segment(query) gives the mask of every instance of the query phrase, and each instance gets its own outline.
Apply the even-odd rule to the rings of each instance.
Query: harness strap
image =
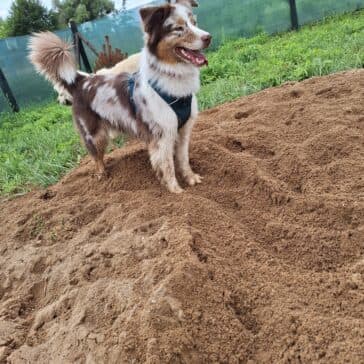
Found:
[[[150,85],[158,94],[172,109],[175,113],[177,117],[178,121],[178,129],[182,128],[186,123],[189,119],[191,115],[192,103],[192,95],[184,97],[178,97],[172,96],[164,92],[158,87],[155,82],[148,81]],[[132,74],[128,80],[128,85],[130,101],[134,112],[136,115],[137,108],[134,100],[134,96],[135,80],[136,74]]]
[[[136,115],[136,105],[134,99],[135,78],[135,74],[131,74],[128,80],[128,85],[129,97],[130,101],[133,111],[134,115]]]

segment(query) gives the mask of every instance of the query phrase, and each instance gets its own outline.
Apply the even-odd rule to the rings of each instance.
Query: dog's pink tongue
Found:
[[[202,53],[198,51],[194,51],[186,49],[182,49],[181,51],[186,58],[190,60],[190,62],[199,67],[201,67],[205,65],[208,65],[208,61],[203,53]]]

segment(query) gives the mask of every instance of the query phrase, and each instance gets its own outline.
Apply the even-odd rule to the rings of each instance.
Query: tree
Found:
[[[115,11],[115,6],[113,0],[54,0],[53,4],[56,9],[58,13],[58,19],[59,23],[66,26],[71,19],[75,21],[76,23],[80,23],[98,18],[106,15]]]
[[[5,38],[7,37],[6,22],[7,21],[3,20],[0,16],[0,40],[1,38]]]
[[[48,11],[38,0],[14,0],[11,7],[6,23],[7,36],[15,36],[29,34],[33,32],[56,29],[57,25],[57,18],[53,11]]]

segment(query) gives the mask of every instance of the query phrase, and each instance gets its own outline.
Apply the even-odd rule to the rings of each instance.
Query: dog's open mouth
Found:
[[[181,58],[186,61],[193,64],[198,67],[201,67],[205,65],[208,65],[208,61],[205,56],[201,51],[188,49],[183,47],[176,47],[175,50],[176,54]]]

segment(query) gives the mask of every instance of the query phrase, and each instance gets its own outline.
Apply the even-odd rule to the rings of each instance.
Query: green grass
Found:
[[[41,107],[35,107],[24,110],[16,114],[6,114],[1,116],[0,137],[0,190],[2,194],[22,193],[35,186],[46,186],[57,182],[59,178],[77,163],[84,152],[79,142],[79,138],[72,126],[70,108],[62,107],[56,104],[52,104]]]
[[[209,54],[209,67],[202,71],[202,82],[203,86],[199,95],[200,107],[204,109],[266,88],[276,86],[288,81],[299,81],[314,76],[320,76],[348,69],[364,67],[364,11],[332,18],[317,24],[303,27],[299,32],[282,33],[273,37],[264,34],[248,39],[241,38],[235,41],[226,42],[218,51]]]
[[[291,80],[300,80],[317,75],[323,75],[347,69],[364,67],[364,11],[332,18],[318,24],[304,27],[300,31],[281,34],[274,37],[262,34],[253,38],[228,41],[215,52],[209,53],[210,66],[202,71],[202,88],[199,96],[200,108],[205,109],[272,86],[276,86]],[[36,186],[46,186],[54,183],[70,169],[76,165],[85,152],[72,125],[70,108],[53,104],[25,109],[17,114],[0,114],[0,194],[5,195],[23,193]]]

